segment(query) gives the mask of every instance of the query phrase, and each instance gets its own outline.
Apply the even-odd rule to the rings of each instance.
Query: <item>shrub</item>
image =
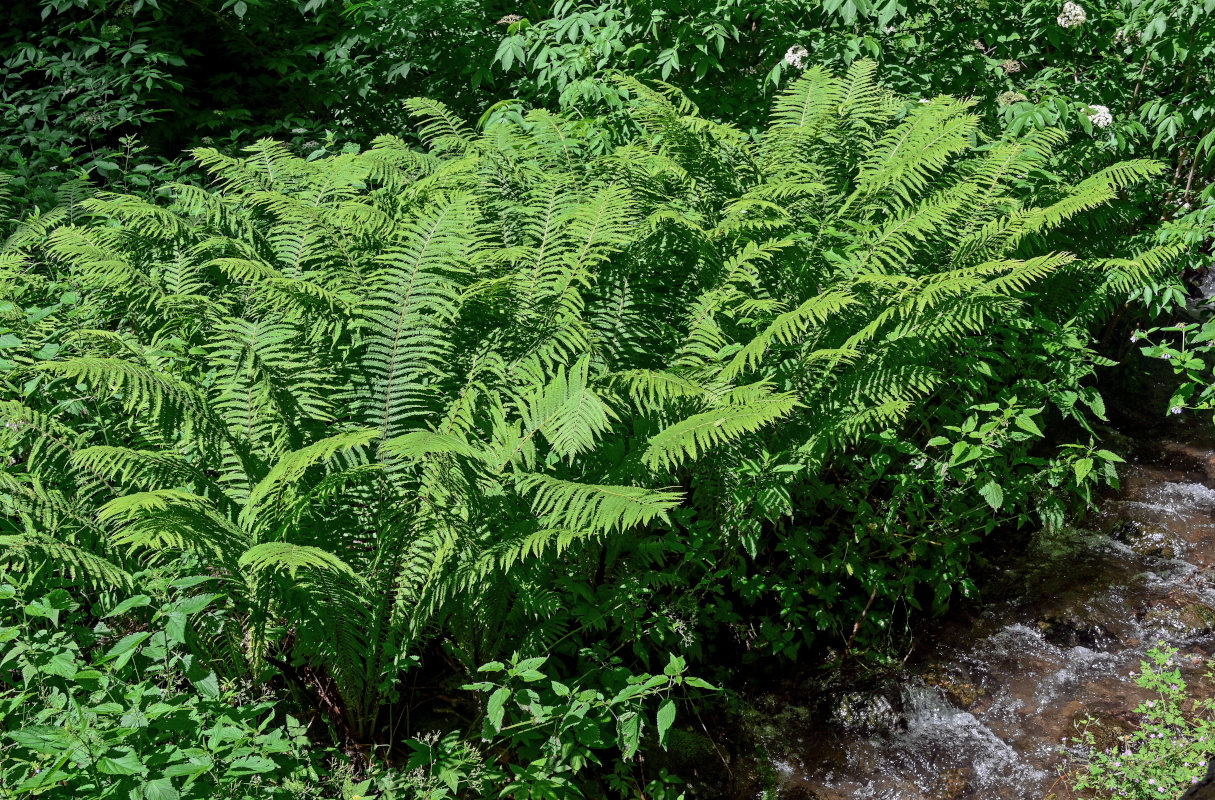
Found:
[[[211,663],[192,652],[186,641],[196,635],[192,619],[205,614],[220,595],[206,592],[208,580],[177,580],[167,587],[169,598],[158,605],[145,593],[130,597],[89,624],[89,611],[68,588],[30,594],[34,581],[20,587],[6,579],[0,582],[0,679],[6,686],[0,696],[0,785],[13,794],[53,798],[93,797],[196,798],[287,798],[307,795],[320,781],[316,755],[309,746],[308,726],[284,712],[273,696],[253,689],[247,682],[222,679]]]
[[[1081,749],[1084,763],[1068,780],[1075,791],[1096,790],[1097,796],[1149,800],[1177,797],[1206,774],[1208,761],[1215,756],[1215,723],[1210,715],[1215,705],[1210,699],[1192,701],[1180,671],[1180,659],[1176,649],[1161,644],[1149,651],[1136,680],[1137,685],[1153,692],[1155,697],[1140,704],[1134,711],[1141,716],[1139,725],[1133,732],[1108,748],[1097,749],[1093,731],[1086,727],[1072,745]]]

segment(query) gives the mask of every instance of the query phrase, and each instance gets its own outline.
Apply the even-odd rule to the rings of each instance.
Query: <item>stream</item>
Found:
[[[1179,648],[1183,674],[1198,697],[1212,696],[1215,687],[1203,682],[1207,660],[1215,651],[1215,515],[1215,434],[1191,422],[1158,427],[1148,442],[1141,433],[1118,448],[1129,459],[1120,471],[1122,491],[1103,500],[1081,527],[1034,535],[1027,548],[1022,540],[993,562],[1008,565],[988,578],[982,604],[925,626],[900,676],[875,687],[834,698],[828,713],[811,713],[794,698],[758,697],[761,719],[752,730],[774,773],[766,782],[785,800],[1023,800],[1068,796],[1058,775],[1068,755],[1061,746],[1087,722],[1100,747],[1111,745],[1135,726],[1135,707],[1148,696],[1133,679],[1149,647],[1160,641]]]

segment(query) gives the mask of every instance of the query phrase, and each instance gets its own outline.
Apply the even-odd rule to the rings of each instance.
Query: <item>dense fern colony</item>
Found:
[[[945,598],[961,582],[966,544],[1000,523],[1026,521],[1033,497],[1051,521],[1066,492],[1109,474],[1091,448],[1066,461],[1036,444],[1048,417],[1100,415],[1100,398],[1084,383],[1098,363],[1089,336],[1128,292],[1164,270],[1176,251],[1166,244],[1134,254],[1075,250],[1065,236],[1073,222],[1159,169],[1152,162],[1122,162],[1070,187],[1039,181],[1061,139],[1048,129],[1005,141],[983,142],[967,101],[904,102],[883,92],[866,62],[839,79],[812,68],[777,100],[769,128],[757,139],[703,118],[679,95],[623,80],[637,133],[628,145],[600,154],[590,125],[541,112],[500,112],[478,134],[434,102],[413,102],[428,152],[386,136],[370,150],[305,161],[267,140],[237,160],[203,149],[195,157],[214,177],[214,191],[180,185],[165,205],[113,194],[87,201],[69,217],[33,221],[11,239],[0,265],[4,322],[17,332],[6,350],[2,559],[15,570],[50,567],[106,588],[124,585],[141,565],[174,562],[221,580],[234,611],[230,629],[211,631],[213,652],[239,653],[257,668],[305,669],[354,738],[373,739],[405,671],[437,641],[467,669],[505,653],[565,652],[587,628],[631,644],[635,652],[699,650],[706,638],[733,630],[748,647],[790,651],[817,635],[849,648],[864,610]]]

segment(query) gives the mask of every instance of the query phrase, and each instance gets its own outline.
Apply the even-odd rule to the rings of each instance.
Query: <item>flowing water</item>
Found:
[[[956,800],[1041,800],[1062,789],[1058,773],[1067,756],[1062,746],[1087,720],[1099,743],[1109,746],[1135,725],[1134,708],[1148,696],[1133,679],[1148,648],[1161,641],[1180,649],[1183,672],[1200,697],[1215,694],[1215,688],[1203,683],[1206,659],[1215,652],[1215,570],[1215,476],[1215,438],[1191,430],[1173,440],[1126,447],[1133,456],[1122,472],[1122,493],[1104,500],[1085,530],[1073,529],[1053,536],[1041,535],[994,560],[1009,566],[989,579],[983,606],[938,623],[923,634],[902,675],[880,686],[836,699],[834,714],[811,714],[786,699],[769,705],[772,714],[753,732],[773,767],[778,797],[791,799]]]

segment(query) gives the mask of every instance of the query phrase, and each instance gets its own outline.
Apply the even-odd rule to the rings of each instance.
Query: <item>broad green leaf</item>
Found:
[[[101,757],[96,764],[96,769],[103,774],[114,775],[140,775],[146,773],[146,767],[133,750],[129,749],[124,754]]]
[[[666,750],[667,734],[674,721],[676,715],[676,711],[674,701],[668,698],[663,701],[658,710],[656,717],[656,726],[659,743]]]
[[[506,687],[499,687],[490,697],[487,703],[486,713],[488,721],[495,731],[501,730],[504,714],[504,706],[511,693],[510,689]]]
[[[103,616],[104,619],[122,614],[134,608],[149,606],[151,601],[149,595],[140,594],[124,600]]]
[[[980,493],[992,509],[997,510],[1003,505],[1004,499],[1004,495],[1003,490],[1000,484],[993,480],[990,480],[980,488]]]

